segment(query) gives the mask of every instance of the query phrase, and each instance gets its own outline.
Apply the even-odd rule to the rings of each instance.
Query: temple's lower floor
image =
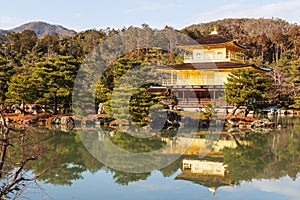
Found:
[[[218,106],[226,105],[225,102],[225,90],[223,86],[189,86],[187,87],[176,87],[170,88],[172,93],[176,96],[180,106],[183,107],[193,107],[197,108],[202,107],[206,104],[211,102]]]
[[[183,108],[203,108],[206,104],[211,103],[218,107],[225,107],[227,106],[225,98],[225,90],[224,86],[220,85],[212,86],[201,86],[196,85],[192,86],[172,86],[155,88],[151,88],[151,92],[158,92],[162,93],[164,87],[165,91],[169,91],[173,93],[173,95],[177,97],[176,98],[178,102],[178,107]]]

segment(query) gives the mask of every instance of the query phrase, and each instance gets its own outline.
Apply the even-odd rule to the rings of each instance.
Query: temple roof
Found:
[[[210,46],[224,44],[229,43],[233,44],[242,49],[247,49],[248,47],[237,42],[239,41],[235,40],[229,39],[223,36],[217,34],[217,32],[213,33],[213,31],[210,35],[196,39],[196,42],[194,41],[189,42],[181,44],[178,44],[179,47],[189,46],[202,45],[202,46],[206,45]],[[194,44],[197,43],[199,44]]]
[[[214,34],[210,34],[212,35],[208,35],[208,36],[197,39],[195,40],[200,44],[217,44],[230,42],[231,40],[222,36]]]
[[[253,64],[247,64],[231,62],[207,62],[205,63],[186,63],[174,65],[166,66],[158,66],[158,69],[173,70],[200,70],[227,69],[233,69],[240,68],[251,67],[257,70],[262,71],[268,72],[273,70],[270,68],[260,68]]]

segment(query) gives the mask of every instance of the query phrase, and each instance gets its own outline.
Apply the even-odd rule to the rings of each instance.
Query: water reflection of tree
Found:
[[[299,130],[299,126],[294,122],[294,126],[289,128],[275,131],[270,134],[260,134],[258,133],[250,135],[246,138],[249,142],[249,145],[240,145],[240,143],[236,149],[225,148],[223,152],[224,154],[224,162],[227,166],[228,174],[234,181],[237,184],[243,181],[250,181],[254,179],[270,179],[279,178],[287,175],[295,180],[300,171],[300,133],[295,130]]]
[[[128,185],[129,183],[138,181],[142,180],[146,180],[151,174],[152,173],[134,173],[124,172],[116,170],[112,170],[111,168],[111,170],[113,173],[113,177],[115,181],[115,183],[122,185]]]
[[[22,187],[28,185],[23,183],[37,180],[56,185],[71,185],[73,181],[82,178],[82,173],[88,170],[92,172],[96,172],[104,166],[88,153],[74,132],[66,133],[59,131],[51,131],[42,128],[28,127],[24,133],[25,134],[15,134],[9,133],[12,138],[6,146],[1,144],[1,153],[5,152],[3,147],[12,149],[6,152],[6,156],[5,165],[2,171],[3,175],[2,183],[8,183],[1,187],[1,194],[7,194],[22,189]],[[14,182],[16,187],[12,188],[5,188],[10,182]],[[27,178],[26,171],[33,175],[31,178]],[[15,174],[19,175],[20,181],[18,181],[19,179],[14,180]],[[32,160],[36,160],[33,162],[27,162]],[[38,151],[39,155],[35,155]]]
[[[82,173],[89,170],[94,172],[102,168],[103,166],[100,162],[94,159],[85,149],[81,142],[76,136],[76,132],[71,132],[67,134],[63,132],[59,131],[49,131],[41,137],[46,137],[47,139],[40,138],[39,140],[44,142],[42,144],[45,152],[41,157],[37,163],[32,169],[34,173],[39,173],[43,168],[51,163],[53,165],[52,169],[48,171],[39,178],[46,183],[50,183],[56,185],[72,185],[73,180],[83,179]],[[40,135],[36,136],[39,137]]]
[[[11,195],[17,196],[21,195],[26,185],[33,181],[35,181],[41,174],[45,172],[45,168],[42,172],[31,177],[26,176],[26,168],[30,162],[37,160],[41,153],[39,146],[31,146],[31,151],[16,157],[14,156],[10,156],[12,152],[10,148],[15,148],[15,142],[19,143],[19,146],[23,147],[24,131],[16,129],[8,125],[6,120],[3,116],[3,109],[0,113],[0,130],[1,134],[0,143],[1,150],[0,173],[0,179],[2,184],[0,188],[0,199],[5,198],[10,198]]]
[[[164,142],[161,141],[160,138],[156,137],[146,138],[140,138],[134,137],[122,132],[116,132],[116,134],[112,137],[110,139],[112,142],[120,148],[126,150],[130,152],[139,153],[150,152],[161,149],[164,145]]]
[[[267,135],[263,134],[254,134],[248,136],[247,140],[251,141],[249,146],[238,144],[238,147],[234,149],[232,148],[224,148],[224,164],[227,165],[228,175],[232,178],[235,183],[239,183],[241,181],[250,181],[254,178],[257,178],[259,174],[263,171],[266,166],[272,159],[272,154],[269,149],[267,145]]]
[[[300,127],[300,118],[293,121],[293,127],[286,129],[279,130],[277,134],[273,136],[272,140],[270,142],[272,145],[272,149],[274,156],[273,162],[270,163],[264,172],[270,177],[277,178],[287,175],[295,180],[300,171],[300,131],[299,133]]]

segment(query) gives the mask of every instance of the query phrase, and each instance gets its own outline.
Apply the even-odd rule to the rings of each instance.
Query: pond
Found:
[[[24,182],[15,190],[7,194],[7,198],[17,195],[19,199],[62,199],[66,200],[99,199],[222,199],[273,199],[300,199],[300,180],[298,176],[300,169],[300,117],[281,117],[276,119],[281,123],[283,127],[267,131],[237,130],[223,130],[216,138],[211,136],[217,135],[205,130],[177,135],[175,130],[166,130],[146,138],[134,137],[122,130],[116,130],[105,127],[92,127],[66,132],[58,130],[50,130],[45,127],[28,127],[25,134],[12,140],[12,146],[8,147],[7,156],[1,181],[2,189],[10,178],[10,173],[19,165],[21,160],[38,152],[38,159],[27,163],[22,176],[29,178],[39,176],[36,181]],[[109,151],[116,151],[107,144],[112,144],[120,149],[110,155]],[[149,153],[161,150],[159,155],[149,155]],[[132,155],[142,154],[147,156],[136,157],[132,160]],[[211,148],[203,148],[208,143],[212,144]],[[122,154],[126,152],[131,154]]]

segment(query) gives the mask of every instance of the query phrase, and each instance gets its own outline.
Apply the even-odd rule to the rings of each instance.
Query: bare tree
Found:
[[[38,149],[34,155],[26,158],[18,163],[18,167],[14,168],[14,170],[11,170],[7,172],[4,169],[4,168],[6,161],[7,151],[10,146],[14,146],[10,143],[10,140],[17,138],[24,137],[22,136],[26,133],[24,129],[19,130],[15,129],[14,128],[9,126],[6,119],[3,114],[4,110],[0,110],[0,128],[2,136],[1,140],[0,141],[1,155],[0,160],[1,158],[0,165],[0,178],[3,178],[4,174],[7,174],[6,181],[7,182],[3,184],[0,189],[0,200],[2,200],[4,196],[21,190],[20,185],[24,187],[29,183],[38,179],[41,175],[47,171],[47,169],[46,169],[39,174],[34,176],[34,177],[29,178],[25,178],[25,171],[24,169],[27,163],[31,161],[37,160],[41,153]],[[11,132],[19,133],[17,136],[11,135]]]

